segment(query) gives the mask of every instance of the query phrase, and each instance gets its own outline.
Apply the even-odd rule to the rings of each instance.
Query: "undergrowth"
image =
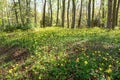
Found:
[[[91,80],[89,79],[98,80],[119,80],[120,78],[120,49],[120,30],[111,30],[111,31],[103,29],[97,28],[92,28],[86,29],[88,28],[80,29],[73,29],[75,30],[63,28],[52,27],[50,28],[39,29],[24,31],[15,31],[11,33],[1,32],[0,33],[0,46],[3,47],[14,46],[18,46],[22,48],[26,48],[29,53],[27,59],[23,61],[17,61],[15,60],[4,62],[4,60],[0,61],[0,74],[0,79],[15,80]],[[0,54],[0,60],[4,57]]]

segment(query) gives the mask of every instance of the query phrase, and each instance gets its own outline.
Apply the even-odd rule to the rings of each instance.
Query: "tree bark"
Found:
[[[112,19],[113,17],[112,22],[112,29],[116,28],[115,27],[116,19],[116,6],[117,0],[114,0],[113,3],[114,3],[113,6],[113,14]]]
[[[58,26],[59,20],[59,8],[60,0],[57,0],[57,15],[56,22],[56,26]]]
[[[114,0],[108,0],[108,11],[107,24],[107,28],[111,29],[112,27],[112,1]]]
[[[50,26],[52,26],[52,22],[53,18],[52,13],[52,4],[51,0],[50,1]]]
[[[67,12],[67,26],[69,29],[69,12],[70,4],[70,0],[68,0]]]
[[[44,0],[43,10],[43,14],[42,23],[43,27],[45,27],[45,16],[46,4],[46,0]]]
[[[24,21],[22,13],[21,2],[21,0],[18,0],[19,6],[20,15],[22,26],[24,26]]]
[[[102,2],[102,27],[104,27],[104,23],[105,13],[104,2],[106,1],[102,0],[101,4]]]
[[[36,4],[36,0],[34,0],[34,26],[37,27],[37,15]]]
[[[62,0],[62,9],[63,7],[62,12],[62,27],[64,27],[65,17],[65,0]]]
[[[75,15],[76,11],[75,0],[72,0],[72,6],[73,4],[72,13],[72,21],[71,28],[75,28]]]
[[[14,4],[14,9],[16,20],[17,26],[19,24],[18,17],[18,13],[16,9],[17,5],[15,2],[15,0],[13,0]]]
[[[9,27],[10,25],[10,15],[9,17],[10,13],[11,12],[7,12],[7,18]]]
[[[26,14],[27,18],[26,19],[26,23],[28,23],[29,25],[30,21],[30,0],[26,0]]]
[[[93,0],[92,7],[92,28],[94,25],[94,14],[95,4],[95,0]]]
[[[2,25],[3,29],[5,25],[4,22],[4,12],[2,8]]]
[[[89,0],[88,5],[88,19],[87,23],[89,28],[91,27],[91,0]]]
[[[118,0],[118,2],[116,12],[116,24],[115,24],[117,27],[118,23],[118,14],[120,7],[120,0]]]
[[[80,28],[81,24],[81,20],[82,14],[82,10],[83,4],[82,6],[83,1],[81,0],[81,5],[79,15],[78,24],[78,28]]]

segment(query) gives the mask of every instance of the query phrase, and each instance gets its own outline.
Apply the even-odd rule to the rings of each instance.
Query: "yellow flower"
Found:
[[[27,69],[28,69],[28,67],[24,67]]]
[[[79,62],[79,58],[78,59],[77,57],[76,62]]]
[[[97,53],[97,51],[94,52]]]
[[[15,78],[17,75],[17,73],[14,73]]]
[[[102,63],[102,66],[104,66],[104,63]]]
[[[101,56],[101,54],[98,55]]]
[[[84,61],[84,64],[87,65],[89,63],[86,61]]]
[[[12,67],[14,68],[16,66],[13,65]]]
[[[41,80],[41,76],[39,76],[39,79]]]
[[[100,53],[100,51],[97,52]]]
[[[82,48],[82,51],[84,51],[84,48]]]
[[[98,69],[101,71],[104,69],[100,68]]]
[[[12,73],[13,69],[11,69],[7,72]]]
[[[119,50],[120,52],[120,49],[118,49]]]
[[[109,53],[106,53],[106,55],[109,55]]]
[[[111,79],[108,75],[107,80],[111,80]]]
[[[111,65],[109,65],[109,68],[113,66]]]
[[[113,59],[111,58],[113,57],[109,56],[110,59]]]
[[[107,61],[107,58],[103,57],[103,59]]]
[[[15,65],[18,66],[18,64]]]
[[[64,66],[62,63],[61,66]]]
[[[15,67],[12,69],[16,70],[18,68]]]
[[[116,61],[117,65],[119,62],[120,61]]]
[[[111,70],[113,69],[109,68],[104,72],[111,73],[113,71]]]

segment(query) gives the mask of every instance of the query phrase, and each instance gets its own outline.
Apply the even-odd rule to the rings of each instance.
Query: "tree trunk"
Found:
[[[108,11],[107,24],[107,28],[111,29],[112,27],[112,1],[114,0],[108,0]]]
[[[69,12],[70,4],[70,0],[68,0],[68,4],[67,11],[67,26],[69,29]]]
[[[89,0],[88,7],[88,19],[87,23],[89,28],[91,27],[91,0]]]
[[[112,29],[116,28],[115,27],[116,19],[116,6],[117,0],[114,0],[113,3],[113,14],[112,19],[113,17],[112,22]]]
[[[44,28],[45,26],[45,16],[46,4],[46,0],[44,0],[43,11],[43,16],[42,21],[43,23],[42,24]]]
[[[78,23],[78,27],[79,29],[81,25],[81,21],[82,13],[82,6],[83,8],[82,3],[84,1],[81,0],[81,5],[79,15]]]
[[[4,12],[2,8],[2,26],[4,29],[5,24],[4,26]]]
[[[88,11],[87,8],[88,10],[88,5],[86,5],[86,21],[88,21]],[[86,3],[87,4],[88,4],[87,0]]]
[[[37,15],[36,4],[36,0],[34,0],[34,26],[37,27]]]
[[[29,25],[30,21],[30,0],[26,0],[26,14],[27,18],[26,19],[26,23],[28,23]]]
[[[57,15],[56,22],[56,26],[58,26],[59,20],[59,6],[60,0],[57,0]]]
[[[16,20],[17,26],[19,24],[18,17],[18,13],[16,9],[17,5],[15,2],[15,0],[13,0],[14,4],[14,8]]]
[[[10,15],[9,17],[10,13],[11,12],[7,12],[7,18],[9,27],[10,25]]]
[[[92,9],[92,27],[94,27],[94,14],[95,4],[95,0],[93,0]]]
[[[22,26],[24,26],[24,21],[22,13],[21,2],[21,0],[18,0],[19,6],[20,15]]]
[[[7,14],[7,16],[8,26],[10,26],[10,11],[8,9]],[[7,1],[7,8],[9,8],[8,3]]]
[[[65,17],[65,0],[62,0],[62,9],[63,7],[62,12],[62,27],[64,27]]]
[[[53,18],[52,13],[52,4],[51,0],[50,1],[50,16],[51,14],[50,18],[51,16],[50,21],[50,26],[52,26],[52,22]]]
[[[72,13],[72,21],[71,28],[75,28],[75,15],[76,11],[75,0],[72,0],[72,6],[73,4]]]
[[[120,7],[120,0],[118,0],[118,2],[116,12],[116,24],[115,24],[117,27],[118,23],[118,14]]]
[[[105,13],[104,2],[106,1],[102,0],[101,4],[102,2],[102,27],[104,27],[104,23]]]

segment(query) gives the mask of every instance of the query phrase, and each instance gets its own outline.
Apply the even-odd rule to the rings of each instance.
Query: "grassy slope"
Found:
[[[17,61],[13,59],[12,61],[2,62],[0,65],[0,77],[1,79],[5,78],[9,80],[9,79],[13,79],[17,80],[22,79],[29,79],[33,80],[42,79],[46,80],[46,79],[50,80],[54,80],[58,79],[62,80],[69,79],[76,79],[74,80],[83,79],[81,80],[88,79],[110,79],[108,78],[115,79],[120,79],[120,58],[119,60],[120,54],[120,30],[116,30],[112,31],[104,30],[98,28],[90,29],[79,29],[81,30],[75,29],[75,30],[59,28],[47,28],[43,29],[38,29],[31,31],[31,30],[23,32],[19,31],[11,33],[0,33],[0,46],[12,46],[16,45],[20,47],[26,47],[29,52],[27,59],[22,61]],[[1,60],[3,56],[0,56]]]

